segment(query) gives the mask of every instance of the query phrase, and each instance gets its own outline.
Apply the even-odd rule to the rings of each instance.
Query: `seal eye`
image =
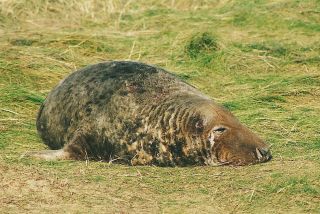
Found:
[[[223,127],[218,127],[212,130],[215,132],[217,132],[222,133],[227,129]]]

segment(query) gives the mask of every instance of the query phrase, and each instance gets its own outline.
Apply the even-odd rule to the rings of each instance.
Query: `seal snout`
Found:
[[[256,148],[256,156],[259,161],[260,162],[264,162],[268,161],[272,159],[272,156],[270,151],[269,148],[265,147],[261,147],[263,148]]]

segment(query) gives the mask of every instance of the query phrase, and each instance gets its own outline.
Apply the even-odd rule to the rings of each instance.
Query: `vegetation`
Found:
[[[0,206],[0,213],[89,213],[228,213],[320,213],[320,207],[320,57],[320,4],[318,0],[244,0],[240,1],[214,0],[160,0],[138,1],[108,0],[103,1],[71,0],[2,0],[0,4]],[[73,71],[89,64],[116,59],[137,60],[163,67],[179,76],[231,110],[239,119],[272,145],[274,159],[268,163],[244,167],[198,167],[172,168],[147,166],[136,167],[99,162],[66,161],[50,162],[21,158],[22,154],[27,151],[47,149],[36,134],[35,119],[40,104],[52,88],[64,77]]]

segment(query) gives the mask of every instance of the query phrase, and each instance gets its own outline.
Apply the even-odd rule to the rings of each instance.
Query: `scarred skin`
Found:
[[[112,61],[89,66],[73,73],[65,79],[49,93],[39,112],[37,120],[37,129],[44,142],[52,151],[32,152],[32,156],[44,159],[76,159],[80,160],[89,159],[113,161],[135,165],[183,166],[188,165],[215,165],[219,164],[244,165],[268,161],[271,157],[268,147],[260,138],[243,125],[227,110],[191,86],[164,70],[160,68],[137,62],[121,61]]]

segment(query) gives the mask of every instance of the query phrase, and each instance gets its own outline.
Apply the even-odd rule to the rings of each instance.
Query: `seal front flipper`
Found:
[[[82,129],[78,129],[74,134],[70,141],[66,144],[64,146],[63,150],[69,154],[71,159],[80,160],[87,160],[88,158],[88,153],[89,155],[91,153],[90,144],[94,142],[90,142],[89,135],[82,131]]]
[[[64,151],[69,154],[70,159],[79,160],[98,160],[109,161],[115,159],[119,159],[119,157],[115,156],[121,149],[115,147],[115,144],[110,142],[107,137],[100,134],[99,131],[86,128],[78,128],[70,139],[64,146]]]

